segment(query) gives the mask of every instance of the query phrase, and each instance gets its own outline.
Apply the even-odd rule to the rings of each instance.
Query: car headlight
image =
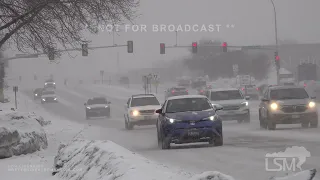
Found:
[[[57,100],[57,98],[54,98],[54,100]]]
[[[272,103],[270,106],[271,109],[273,110],[277,110],[278,109],[278,105],[276,103]]]
[[[249,103],[247,101],[240,104],[243,106],[248,106]]]
[[[165,118],[171,123],[173,123],[181,121],[182,120],[179,120],[171,118]]]
[[[91,107],[87,107],[87,109],[91,109]]]
[[[53,84],[55,85],[57,83],[54,82]]]
[[[42,101],[45,101],[45,99],[42,99]]]
[[[47,85],[47,83],[44,84]]]
[[[205,120],[209,120],[214,121],[218,119],[218,115],[216,114],[214,115],[204,119]]]
[[[108,108],[108,106],[105,106],[105,108]]]
[[[36,93],[35,96],[38,96]]]
[[[140,114],[139,111],[135,110],[131,112],[132,116],[138,116]]]
[[[308,103],[309,108],[314,108],[316,105],[316,103],[311,101],[310,103],[309,101],[309,105]]]

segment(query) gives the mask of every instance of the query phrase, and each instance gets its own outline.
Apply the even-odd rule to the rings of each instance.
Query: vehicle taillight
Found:
[[[255,88],[258,90],[259,92],[259,88]]]
[[[188,92],[188,90],[185,91]]]
[[[244,88],[240,89],[244,91],[246,89]]]
[[[176,91],[172,90],[172,94],[173,93]]]
[[[201,90],[199,91],[202,93],[205,91]]]
[[[308,85],[304,84],[304,88],[305,87]]]

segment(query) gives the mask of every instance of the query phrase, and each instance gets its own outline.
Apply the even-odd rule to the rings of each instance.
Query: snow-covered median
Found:
[[[140,155],[130,151],[110,141],[92,140],[92,141],[81,139],[74,139],[68,144],[61,144],[54,162],[55,173],[53,173],[56,178],[67,180],[75,179],[80,180],[87,180],[85,179],[96,180],[98,179],[103,180],[132,180],[136,179],[143,180],[188,180],[235,180],[233,177],[216,171],[210,171],[195,175],[185,172],[176,172],[170,168],[161,164],[149,160]],[[273,180],[311,180],[315,177],[316,170],[308,170],[290,176],[279,178],[273,178]]]
[[[13,111],[2,111],[0,114],[0,157],[1,159],[19,155],[24,154],[32,153],[39,150],[47,148],[48,144],[46,134],[42,126],[49,124],[50,122],[45,121],[42,117],[37,115],[33,113],[17,112]]]
[[[55,158],[55,165],[54,165],[58,172],[55,176],[65,179],[75,179],[79,180],[90,179],[94,180],[98,179],[105,180],[111,180],[115,179],[120,180],[132,180],[136,179],[143,180],[185,180],[190,178],[191,174],[173,172],[170,168],[147,159],[142,156],[132,152],[110,141],[99,141],[101,140],[94,141],[75,139],[67,145],[61,145],[58,154]]]

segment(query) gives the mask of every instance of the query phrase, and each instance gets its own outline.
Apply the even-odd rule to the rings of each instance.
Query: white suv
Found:
[[[157,98],[152,94],[140,94],[138,95],[134,95],[128,99],[127,104],[125,104],[125,112],[124,116],[125,120],[125,127],[127,130],[131,130],[136,125],[140,126],[147,125],[152,125],[156,124],[158,116],[158,114],[154,111],[161,108],[161,106]]]

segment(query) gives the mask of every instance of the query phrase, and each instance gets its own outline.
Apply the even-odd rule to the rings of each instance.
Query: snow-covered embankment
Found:
[[[24,154],[32,153],[39,150],[47,148],[48,145],[46,133],[42,127],[46,125],[50,123],[50,122],[44,120],[41,116],[37,116],[36,114],[32,113],[23,112],[7,111],[2,111],[0,114],[0,158],[6,158],[19,155]]]

